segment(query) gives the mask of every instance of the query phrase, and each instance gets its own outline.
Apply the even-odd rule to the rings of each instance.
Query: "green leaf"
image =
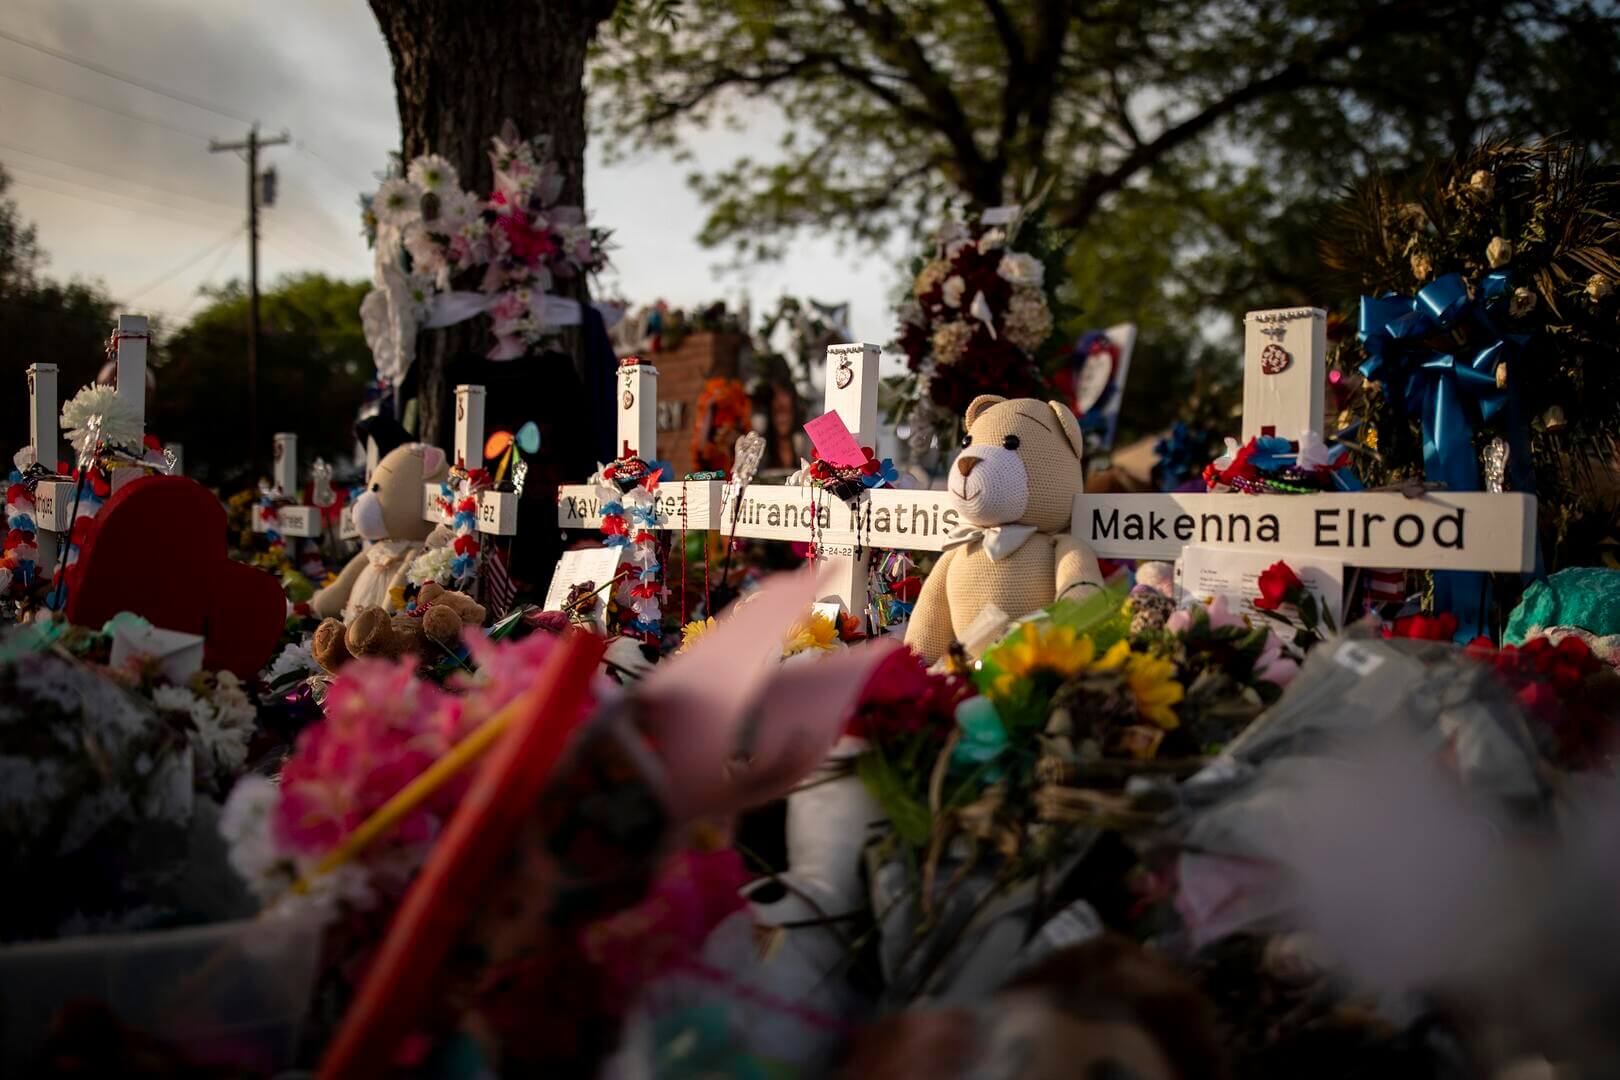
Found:
[[[899,836],[910,845],[920,847],[928,843],[932,830],[932,819],[926,807],[912,796],[903,777],[892,768],[880,750],[871,750],[856,759],[856,774],[888,816],[891,825]]]

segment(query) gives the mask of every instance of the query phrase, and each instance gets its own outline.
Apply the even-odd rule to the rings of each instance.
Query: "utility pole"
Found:
[[[260,149],[286,144],[291,140],[287,131],[271,138],[259,138],[257,122],[251,126],[246,141],[227,143],[210,140],[209,152],[244,152],[247,164],[249,280],[248,389],[249,441],[255,472],[260,461],[257,400],[258,384],[258,366],[257,359],[260,330],[258,274],[258,219],[261,176],[258,169],[258,153]]]

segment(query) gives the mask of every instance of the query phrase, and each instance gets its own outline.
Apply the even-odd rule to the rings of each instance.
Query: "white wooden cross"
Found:
[[[452,463],[467,468],[482,467],[485,446],[484,423],[486,389],[481,385],[462,384],[455,388],[456,411],[455,432]],[[478,531],[485,534],[509,536],[517,534],[518,496],[516,492],[501,492],[487,489],[479,492],[477,522]],[[422,513],[424,520],[443,524],[449,512],[439,483],[425,483],[423,489]]]
[[[1356,492],[1266,496],[1246,494],[1189,494],[1081,495],[1076,498],[1072,530],[1103,558],[1175,560],[1187,545],[1286,555],[1309,555],[1364,567],[1509,572],[1533,571],[1536,551],[1536,498],[1531,494],[1433,491],[1414,498],[1391,492]],[[1244,441],[1259,434],[1298,439],[1304,430],[1320,432],[1324,425],[1326,314],[1316,307],[1250,312],[1245,318]]]
[[[28,368],[28,385],[30,400],[30,445],[37,463],[54,473],[59,460],[58,365],[38,362]],[[54,490],[44,490],[49,482],[41,481],[35,492],[36,545],[38,549],[36,566],[55,568],[58,551],[55,506],[58,500]],[[46,524],[46,515],[40,504],[43,497],[51,511],[51,525]]]
[[[1311,555],[1371,567],[1505,571],[1529,571],[1535,560],[1535,497],[1524,493],[1433,492],[1414,499],[1399,493],[1358,492],[1276,496],[1207,494],[1079,495],[1071,528],[1102,557],[1117,559],[1176,559],[1187,544],[1288,555]],[[815,543],[822,557],[840,561],[834,598],[855,613],[866,607],[865,557],[873,549],[940,551],[960,517],[946,492],[886,489],[863,492],[852,506],[818,488],[753,484],[739,493],[728,485],[716,503],[708,492],[709,527],[742,538]],[[1243,439],[1266,433],[1292,439],[1325,426],[1325,312],[1314,307],[1251,312],[1245,319],[1245,383]],[[859,443],[871,444],[876,432],[877,347],[852,343],[828,349],[827,408],[837,410]],[[590,529],[601,524],[596,488],[581,484],[559,490],[559,526]],[[660,485],[657,523],[659,528],[677,528],[682,491],[687,491],[687,529],[704,528],[689,485]],[[644,387],[635,399],[652,411],[649,391]]]
[[[617,420],[615,445],[621,455],[626,448],[648,462],[656,458],[657,417],[659,406],[657,391],[658,370],[651,363],[627,358],[620,362],[615,400]],[[661,530],[709,531],[719,528],[722,481],[687,481],[664,477],[655,489],[655,526]],[[564,529],[598,529],[601,524],[601,490],[595,483],[559,486],[557,497],[557,524]]]
[[[283,431],[273,436],[272,483],[274,495],[294,500],[293,504],[279,506],[276,511],[275,529],[283,536],[299,538],[318,538],[322,531],[320,508],[296,503],[301,491],[298,480],[297,434]],[[267,533],[271,527],[256,511],[253,515],[252,528],[255,533]]]
[[[838,569],[832,591],[822,599],[836,602],[852,613],[863,613],[867,602],[867,559],[872,549],[942,551],[947,535],[961,522],[944,491],[877,489],[862,492],[851,505],[822,489],[803,486],[752,484],[742,490],[720,481],[661,482],[657,490],[655,525],[659,529],[716,530],[730,537],[816,544],[819,555]],[[879,346],[863,343],[830,345],[827,354],[825,410],[837,412],[859,444],[874,445],[878,429]],[[656,381],[642,379],[626,397],[621,387],[619,445],[650,446],[656,411]],[[561,528],[587,529],[600,527],[600,493],[594,485],[572,485],[559,488],[557,521]]]
[[[148,318],[141,315],[119,314],[115,338],[117,394],[144,427]],[[29,371],[31,444],[38,462],[51,469],[56,465],[59,435],[57,367],[49,364],[35,364]],[[58,549],[58,535],[70,529],[75,499],[75,482],[70,478],[42,479],[35,488],[35,514],[41,566],[53,565],[54,559],[46,559],[47,550],[53,557]],[[113,492],[144,473],[138,469],[113,469],[110,482]]]

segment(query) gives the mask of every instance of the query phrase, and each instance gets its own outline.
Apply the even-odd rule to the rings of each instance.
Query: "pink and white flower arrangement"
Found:
[[[451,326],[483,313],[491,319],[496,342],[488,354],[493,359],[514,359],[581,318],[577,301],[553,294],[562,284],[605,266],[604,233],[591,229],[580,206],[559,204],[565,181],[545,138],[522,139],[509,122],[492,142],[493,190],[485,200],[462,188],[455,167],[437,153],[419,156],[400,175],[386,179],[370,200],[363,200],[365,225],[376,250],[376,290],[367,298],[368,336],[383,376],[403,372],[417,327]],[[452,283],[480,266],[485,270],[474,291],[452,291]]]
[[[517,642],[493,642],[473,634],[466,642],[478,672],[452,680],[450,690],[416,677],[414,661],[355,660],[345,666],[329,688],[322,719],[303,731],[276,781],[247,776],[231,791],[220,823],[233,865],[262,901],[274,902],[376,811],[450,749],[532,685],[534,672],[558,641],[553,635],[535,634]],[[337,899],[365,908],[400,896],[470,785],[473,772],[465,771],[406,816],[393,831],[367,848],[338,875],[315,878],[317,902]]]

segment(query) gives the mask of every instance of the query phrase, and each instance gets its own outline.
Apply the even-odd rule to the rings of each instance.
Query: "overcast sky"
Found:
[[[287,128],[295,142],[263,154],[280,172],[280,201],[261,218],[261,281],[303,269],[350,277],[370,277],[370,256],[359,233],[356,199],[399,142],[388,53],[367,6],[359,0],[11,0],[0,8],[0,31],[194,99],[217,112],[145,90],[0,37],[0,158],[13,174],[15,196],[25,217],[35,221],[54,276],[97,278],[129,310],[162,313],[175,325],[196,306],[197,286],[246,276],[245,167],[235,154],[209,154],[207,139],[240,140],[247,125],[231,117],[259,118],[268,134]],[[889,300],[896,258],[875,250],[839,251],[830,239],[801,244],[788,260],[741,275],[717,271],[726,255],[696,245],[702,210],[681,179],[688,169],[660,155],[607,167],[593,149],[587,168],[587,197],[595,222],[615,230],[615,265],[600,290],[641,304],[661,297],[681,307],[748,294],[757,313],[785,292],[829,302],[851,301],[853,330],[863,340],[885,343],[893,334]],[[765,117],[753,132],[708,132],[695,145],[700,155],[724,165],[752,140],[755,154],[771,137]]]

